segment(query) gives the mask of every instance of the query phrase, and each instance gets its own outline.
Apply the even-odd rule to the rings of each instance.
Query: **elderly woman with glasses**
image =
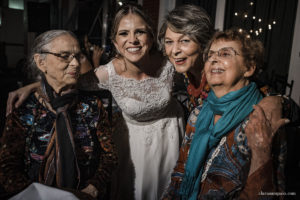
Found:
[[[273,172],[276,155],[272,150],[272,139],[278,127],[284,123],[283,119],[278,118],[281,114],[281,108],[272,104],[267,106],[269,110],[265,117],[262,108],[264,104],[256,105],[261,101],[262,97],[252,78],[263,62],[263,48],[261,43],[252,39],[245,33],[233,29],[222,32],[217,32],[208,44],[204,54],[204,71],[208,83],[211,89],[206,100],[202,105],[195,108],[190,117],[188,123],[193,124],[195,129],[185,135],[183,144],[180,150],[180,156],[171,178],[171,183],[165,193],[163,199],[257,199],[266,193],[276,191],[276,186],[273,181],[277,178]],[[273,130],[266,117],[279,126]]]
[[[102,198],[106,195],[107,187],[110,181],[112,172],[116,165],[117,160],[112,138],[110,124],[105,110],[100,100],[93,96],[84,96],[75,88],[79,76],[80,66],[79,60],[81,55],[78,41],[72,32],[61,30],[51,30],[42,34],[35,39],[29,60],[33,71],[34,70],[41,75],[40,86],[36,92],[32,92],[23,104],[8,116],[1,140],[0,159],[0,182],[4,192],[1,197],[8,197],[21,191],[31,183],[36,182],[74,192],[81,199]]]

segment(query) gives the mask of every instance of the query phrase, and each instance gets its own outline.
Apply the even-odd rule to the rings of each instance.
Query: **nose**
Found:
[[[178,55],[181,51],[180,44],[176,42],[174,42],[172,49],[172,54],[174,55]]]
[[[72,57],[71,63],[70,61],[69,65],[77,67],[81,66],[80,65],[80,57],[78,57],[74,55]]]
[[[132,33],[130,34],[129,35],[129,42],[133,44],[134,44],[138,43],[138,39],[136,34]]]
[[[219,61],[219,57],[218,52],[213,52],[212,54],[211,52],[210,58],[207,59],[207,61],[214,63]]]

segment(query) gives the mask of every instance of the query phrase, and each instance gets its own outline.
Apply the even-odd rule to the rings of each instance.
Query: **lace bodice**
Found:
[[[110,90],[115,100],[125,116],[136,121],[147,121],[151,120],[156,119],[163,116],[168,108],[171,102],[171,93],[173,81],[174,69],[170,62],[166,61],[166,63],[158,72],[157,77],[150,77],[142,80],[138,80],[131,78],[126,78],[119,75],[116,72],[112,62],[109,62],[107,65],[101,66],[97,70],[99,82],[98,87]]]

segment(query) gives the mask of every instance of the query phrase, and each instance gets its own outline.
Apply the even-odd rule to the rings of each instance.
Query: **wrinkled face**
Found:
[[[208,84],[209,84],[214,91],[217,97],[221,97],[229,92],[238,90],[245,86],[249,83],[248,78],[253,75],[255,70],[255,66],[249,68],[248,70],[245,64],[241,50],[241,46],[239,42],[233,41],[218,40],[213,42],[210,48],[208,55],[208,59],[205,63],[205,68],[204,68]]]
[[[119,25],[118,30],[115,37],[114,44],[118,51],[126,61],[133,63],[138,63],[142,62],[145,57],[149,55],[149,52],[152,46],[153,42],[149,33],[147,29],[146,22],[139,16],[135,14],[128,14],[121,19]]]
[[[48,53],[44,53],[46,56],[46,58],[38,61],[37,66],[43,71],[46,78],[48,82],[53,88],[57,92],[64,88],[68,88],[74,86],[77,82],[79,76],[80,68],[79,60],[80,52],[80,48],[78,43],[76,39],[70,35],[66,34],[58,37],[51,42],[46,48],[48,50],[44,50],[44,52],[48,52],[55,53],[55,55]]]
[[[174,32],[168,28],[167,28],[165,36],[165,51],[170,61],[174,66],[177,72],[182,73],[184,73],[188,71],[197,70],[201,70],[202,66],[201,67],[202,59],[202,53],[200,45],[195,42],[188,37],[187,35],[182,35],[184,34]]]

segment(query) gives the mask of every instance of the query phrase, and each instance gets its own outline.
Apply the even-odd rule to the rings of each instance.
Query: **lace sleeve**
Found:
[[[94,70],[95,74],[98,79],[98,88],[104,89],[108,89],[109,91],[109,76],[108,67],[104,65],[105,66],[100,66]]]

